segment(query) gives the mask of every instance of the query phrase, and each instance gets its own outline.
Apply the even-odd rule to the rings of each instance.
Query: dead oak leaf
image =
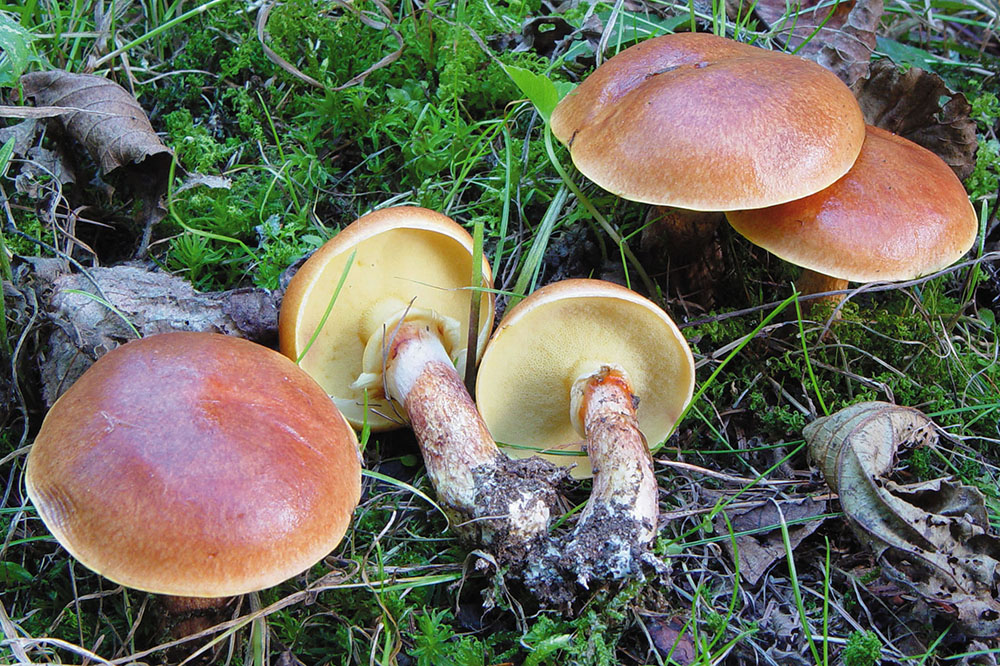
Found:
[[[917,410],[881,402],[868,402],[856,404],[828,417],[818,419],[804,428],[810,457],[823,472],[828,484],[839,493],[842,509],[857,537],[871,549],[886,575],[956,621],[969,636],[991,637],[1000,635],[1000,539],[991,534],[983,494],[977,489],[942,478],[904,486],[890,480],[898,449],[903,445],[918,443],[933,445],[938,437],[933,421]]]
[[[867,75],[871,56],[876,46],[876,29],[884,10],[883,0],[845,0],[832,4],[819,0],[805,0],[789,3],[785,0],[757,0],[754,11],[785,43],[788,50],[815,61],[837,74],[849,87]]]
[[[879,60],[872,63],[869,77],[855,85],[855,92],[866,122],[909,139],[935,153],[947,163],[962,181],[974,170],[977,145],[975,121],[970,117],[971,105],[961,93],[951,91],[939,75],[914,67],[904,70],[897,67],[889,60]]]
[[[86,74],[75,74],[60,70],[28,73],[20,78],[26,97],[39,106],[68,108],[67,112],[57,116],[69,135],[81,143],[99,164],[102,175],[106,176],[124,167],[141,171],[146,176],[154,175],[162,184],[162,191],[166,190],[166,172],[172,153],[161,141],[153,129],[145,112],[134,96],[116,83],[105,78]]]

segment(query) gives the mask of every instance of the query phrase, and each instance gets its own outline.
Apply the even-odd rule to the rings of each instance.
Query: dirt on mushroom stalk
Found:
[[[478,502],[483,516],[502,516],[507,514],[510,507],[522,502],[524,497],[541,497],[547,506],[557,506],[559,502],[554,490],[568,481],[568,471],[538,458],[533,457],[525,459],[504,458],[497,466],[485,471],[473,470],[477,491]],[[548,560],[550,541],[548,535],[540,535],[526,543],[523,538],[512,537],[493,528],[487,543],[490,550],[501,563],[514,563],[515,568],[528,565],[529,571],[533,556]],[[546,577],[551,579],[546,588],[552,587],[552,599],[564,599],[568,593],[557,572],[550,571]],[[557,590],[561,583],[564,589]],[[509,528],[509,523],[503,523]]]
[[[586,587],[590,581],[619,580],[642,575],[641,567],[636,567],[640,563],[651,568],[664,565],[637,544],[636,535],[649,530],[651,526],[643,524],[628,515],[629,507],[617,507],[601,504],[592,512],[588,526],[574,533],[570,547],[566,548],[560,563],[567,573],[576,577],[577,582]]]

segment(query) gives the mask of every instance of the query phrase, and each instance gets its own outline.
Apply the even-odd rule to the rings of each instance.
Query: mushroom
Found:
[[[318,380],[353,424],[386,430],[408,420],[417,437],[429,477],[441,504],[469,538],[520,551],[535,537],[544,534],[555,498],[550,471],[532,476],[511,472],[512,463],[496,446],[460,378],[466,355],[473,254],[473,239],[463,228],[444,215],[423,208],[399,206],[370,212],[346,227],[309,258],[289,283],[279,316],[280,349]],[[478,347],[480,354],[494,321],[490,268],[483,258]],[[339,295],[335,287],[344,279]]]
[[[873,126],[867,126],[867,137],[857,162],[848,173],[831,186],[803,199],[768,208],[727,212],[729,223],[750,241],[776,255],[805,269],[797,284],[801,292],[809,294],[846,289],[848,281],[894,281],[910,279],[939,270],[954,262],[972,247],[978,232],[977,216],[961,182],[939,156],[913,142]]]
[[[26,488],[43,522],[63,547],[86,567],[115,582],[135,589],[176,597],[221,598],[267,588],[305,571],[332,551],[343,538],[360,495],[360,464],[356,435],[317,383],[279,353],[248,341],[211,333],[171,332],[132,341],[107,353],[85,372],[51,407],[27,457]]]
[[[487,347],[477,376],[477,405],[491,431],[511,455],[540,455],[562,465],[573,465],[572,474],[580,479],[594,474],[593,490],[565,550],[579,579],[625,577],[636,570],[640,556],[656,534],[658,510],[657,486],[647,441],[657,445],[668,436],[691,398],[694,384],[694,362],[687,343],[669,316],[647,299],[617,284],[592,279],[573,279],[550,284],[535,291],[508,312]]]
[[[765,207],[804,197],[831,185],[853,165],[864,139],[864,123],[860,107],[848,87],[835,75],[812,61],[704,33],[678,33],[645,40],[608,59],[560,102],[551,115],[552,133],[567,146],[576,167],[599,186],[625,199],[652,204],[650,233],[663,238],[673,261],[696,264],[691,257],[703,254],[721,219],[720,211]]]

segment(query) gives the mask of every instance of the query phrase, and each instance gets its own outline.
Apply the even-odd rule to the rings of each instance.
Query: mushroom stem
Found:
[[[809,269],[804,269],[796,282],[796,287],[802,296],[827,292],[845,290],[848,286],[848,280],[837,278]],[[804,304],[804,308],[807,312],[818,303],[827,303],[834,307],[843,300],[844,295],[830,295],[811,299]]]
[[[704,212],[666,206],[651,206],[648,211],[641,239],[641,248],[656,264],[669,266],[670,278],[677,285],[675,290],[686,298],[708,309],[714,306],[716,284],[725,271],[717,231],[726,217],[720,212]]]
[[[690,210],[668,206],[656,205],[648,210],[646,220],[648,224],[643,230],[643,241],[658,239],[668,252],[671,259],[678,261],[689,261],[697,258],[698,253],[703,253],[725,218],[723,213]]]
[[[472,515],[475,504],[475,485],[472,470],[482,466],[495,466],[502,455],[481,418],[441,342],[428,326],[404,321],[393,334],[386,353],[385,381],[387,395],[403,405],[419,441],[428,474],[443,504],[463,514]]]
[[[638,560],[656,534],[658,518],[657,486],[651,456],[644,437],[639,428],[636,411],[638,401],[624,372],[611,366],[604,366],[596,374],[578,380],[574,389],[579,407],[578,415],[586,435],[587,450],[594,472],[593,489],[568,546],[569,555],[578,560],[577,571],[582,582],[591,577],[621,578],[637,571]]]
[[[555,490],[556,478],[549,470],[538,470],[538,474],[524,474],[522,461],[511,461],[498,448],[437,335],[424,323],[404,321],[393,331],[385,350],[385,384],[387,396],[403,405],[419,443],[429,477],[439,500],[466,536],[488,543],[504,542],[508,546],[523,546],[534,537],[545,534],[556,498]]]
[[[218,624],[223,621],[223,611],[234,597],[198,597],[167,595],[158,595],[164,613],[161,620],[168,629],[170,637],[174,639],[181,639],[186,638]]]
[[[161,602],[165,610],[172,615],[178,615],[200,611],[212,610],[224,607],[232,597],[198,597],[167,595],[160,595]]]

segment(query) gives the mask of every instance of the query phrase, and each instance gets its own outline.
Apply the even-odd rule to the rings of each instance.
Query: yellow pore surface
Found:
[[[317,330],[316,338],[299,363],[334,399],[347,419],[358,428],[365,422],[364,394],[349,387],[361,375],[363,351],[370,336],[381,331],[384,322],[408,307],[427,309],[465,323],[469,319],[471,292],[463,286],[470,284],[472,262],[471,249],[448,235],[421,228],[386,229],[323,253],[322,247],[301,270],[303,283],[290,286],[289,297],[302,299],[294,312],[294,332],[290,335],[282,323],[282,351],[297,360]],[[367,421],[374,429],[385,429],[398,425],[394,420],[394,411],[381,391],[368,395],[369,410]],[[482,339],[488,334],[492,321],[490,297],[485,293],[482,298]],[[347,277],[325,323],[321,326],[321,321],[346,268]],[[450,355],[460,350],[448,349]],[[353,260],[347,269],[353,251]]]
[[[570,416],[571,387],[578,378],[595,373],[602,365],[613,364],[623,368],[640,400],[638,410],[639,426],[653,450],[667,437],[693,393],[693,365],[687,343],[665,313],[635,294],[635,301],[612,297],[588,296],[555,299],[541,306],[513,312],[515,321],[505,319],[491,341],[480,366],[477,384],[477,404],[494,438],[511,456],[526,457],[550,450],[544,457],[561,466],[576,465],[571,473],[579,479],[592,474],[587,456],[579,450],[584,436],[573,428]]]

